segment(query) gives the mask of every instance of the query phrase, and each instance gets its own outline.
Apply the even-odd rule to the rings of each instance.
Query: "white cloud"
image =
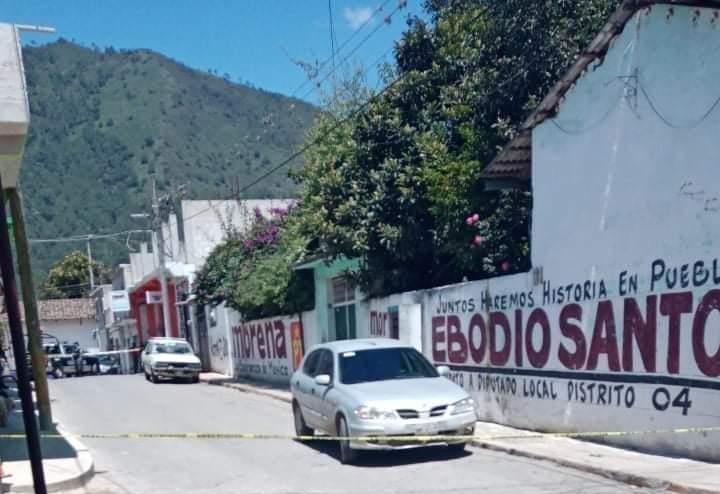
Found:
[[[352,30],[356,30],[363,24],[371,19],[373,14],[373,9],[369,7],[346,7],[343,11],[344,18],[348,23]]]

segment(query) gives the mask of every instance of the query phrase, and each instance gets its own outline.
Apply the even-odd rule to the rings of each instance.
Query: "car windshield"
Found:
[[[165,342],[156,344],[156,353],[164,353],[183,354],[192,353],[190,346],[186,343],[182,342]]]
[[[346,352],[340,354],[340,379],[343,384],[354,384],[375,381],[402,379],[439,377],[436,369],[416,350],[412,348],[384,348]]]

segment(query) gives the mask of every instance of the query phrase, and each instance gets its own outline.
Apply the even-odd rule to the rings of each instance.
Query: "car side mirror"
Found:
[[[315,376],[314,380],[316,384],[324,386],[328,386],[330,384],[331,380],[331,379],[330,375],[326,374],[320,374],[316,376]]]
[[[444,377],[448,377],[450,373],[450,369],[448,366],[444,365],[441,365],[437,366],[437,371],[440,376]]]

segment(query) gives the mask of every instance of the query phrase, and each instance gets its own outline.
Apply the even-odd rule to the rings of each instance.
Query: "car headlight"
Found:
[[[374,407],[366,406],[359,406],[354,412],[357,417],[363,420],[374,420],[393,419],[397,418],[397,413],[393,410],[387,410]]]
[[[452,415],[470,413],[476,411],[476,404],[472,398],[467,398],[457,402],[452,405]]]

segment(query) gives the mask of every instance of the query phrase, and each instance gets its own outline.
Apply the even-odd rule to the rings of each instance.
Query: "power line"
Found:
[[[29,243],[52,243],[75,242],[85,242],[89,240],[93,240],[110,238],[129,234],[133,233],[150,232],[150,230],[142,229],[134,229],[111,233],[78,235],[65,237],[38,239],[29,239]]]
[[[385,0],[381,5],[377,7],[367,19],[361,24],[358,27],[353,33],[353,34],[344,41],[331,56],[327,58],[318,66],[317,73],[318,74],[324,69],[327,64],[334,60],[334,56],[342,51],[347,44],[351,42],[374,18],[377,13],[381,12],[384,8],[392,0]],[[303,88],[315,78],[310,76],[297,87],[290,95],[292,97],[296,96],[298,92]]]
[[[238,190],[238,194],[245,192],[288,164],[293,160],[320,142],[327,137],[341,125],[354,118],[367,108],[373,101],[382,96],[406,78],[415,73],[413,71],[402,74],[392,81],[378,93],[372,96],[344,118],[336,121],[336,125],[328,131],[305,144],[299,149],[273,167],[251,182]],[[494,86],[492,91],[488,95],[498,91],[517,79],[524,74],[523,70],[520,70],[504,81]],[[207,211],[212,209],[212,205],[184,219],[186,221]],[[471,22],[480,18],[483,12],[481,10]],[[386,52],[380,57],[385,56]]]
[[[300,99],[304,99],[321,87],[324,82],[330,77],[334,75],[338,67],[342,66],[349,60],[351,56],[355,54],[359,48],[363,45],[376,33],[386,25],[386,22],[381,22],[360,41],[338,64],[338,65],[328,72],[324,77],[314,84],[312,88],[301,96]],[[390,19],[405,5],[401,3],[385,18]]]

